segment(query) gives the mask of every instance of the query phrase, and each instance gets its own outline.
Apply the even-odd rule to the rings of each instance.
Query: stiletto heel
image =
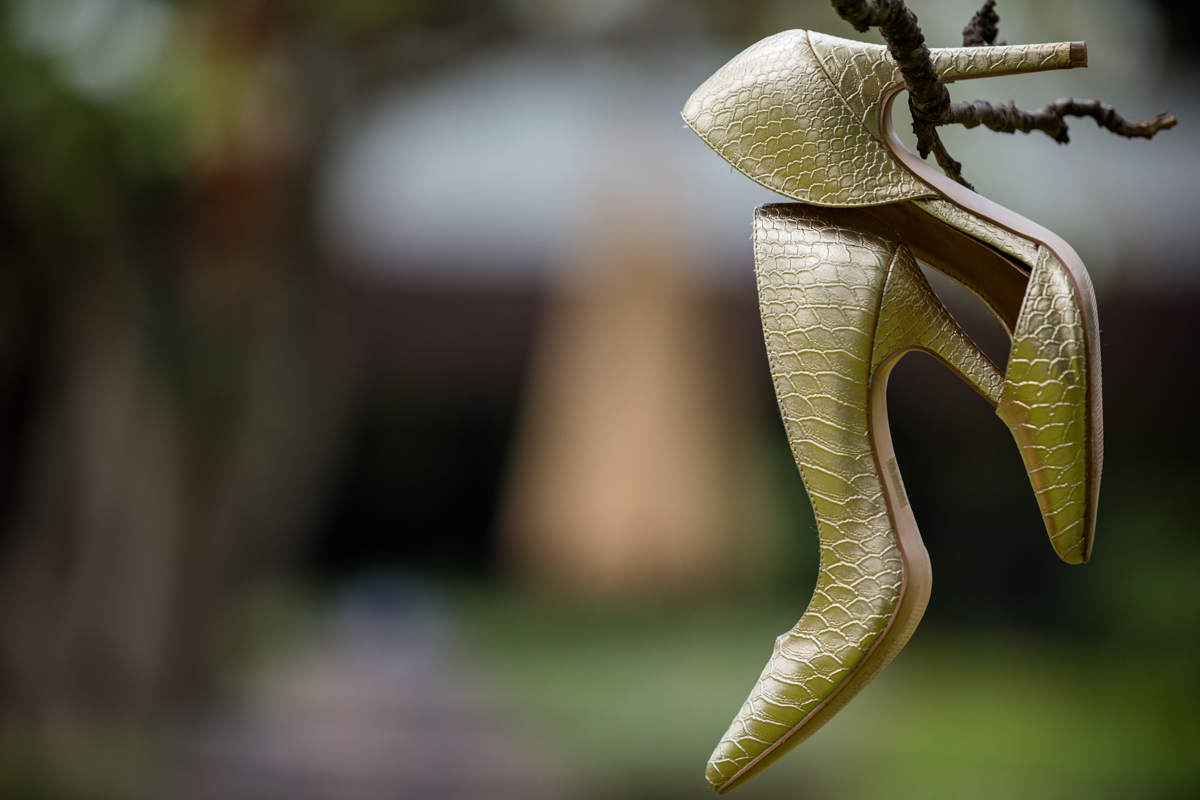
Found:
[[[1098,327],[1090,278],[1074,250],[1054,234],[950,180],[904,148],[891,125],[890,108],[904,81],[886,48],[803,31],[790,31],[767,38],[735,57],[695,92],[682,111],[686,123],[733,166],[763,185],[806,205],[764,206],[755,215],[755,249],[761,306],[771,369],[787,433],[818,521],[822,562],[815,593],[799,623],[776,641],[773,657],[708,764],[708,781],[722,794],[755,774],[816,731],[873,678],[905,643],[923,613],[930,586],[929,564],[892,453],[885,398],[887,378],[896,361],[909,350],[924,350],[940,358],[990,402],[1015,436],[1055,551],[1067,562],[1087,561],[1091,551],[1103,451]],[[932,49],[933,63],[947,81],[1087,65],[1082,42],[1010,47]],[[918,259],[967,287],[999,318],[1013,340],[1003,375],[950,318],[915,265]]]

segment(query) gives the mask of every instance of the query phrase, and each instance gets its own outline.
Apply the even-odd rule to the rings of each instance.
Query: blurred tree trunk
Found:
[[[135,730],[202,684],[214,657],[225,613],[265,565],[277,563],[310,524],[355,384],[353,361],[345,353],[326,280],[295,250],[304,178],[312,149],[286,20],[267,4],[226,4],[196,11],[173,46],[192,92],[174,99],[184,168],[146,211],[111,214],[119,223],[75,249],[55,250],[19,220],[0,220],[6,230],[4,276],[20,298],[0,365],[6,404],[15,412],[4,424],[10,446],[0,526],[0,747],[12,758],[87,749],[115,729]],[[41,254],[52,250],[79,258],[71,267],[45,271]]]

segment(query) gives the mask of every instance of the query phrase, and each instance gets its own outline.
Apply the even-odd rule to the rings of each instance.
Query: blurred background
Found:
[[[797,26],[856,38],[824,0],[3,0],[0,4],[0,796],[7,798],[708,798],[703,765],[783,632],[803,612],[817,571],[815,526],[779,424],[757,320],[750,233],[753,206],[778,199],[729,168],[684,127],[678,113],[694,87],[759,37]],[[1200,303],[1200,71],[1193,6],[1180,0],[1001,0],[1001,37],[1011,43],[1088,40],[1089,69],[953,85],[954,99],[1014,100],[1031,109],[1064,95],[1104,99],[1133,120],[1170,110],[1181,125],[1152,142],[1119,140],[1080,119],[1066,148],[1045,138],[942,129],[979,191],[1063,235],[1090,265],[1098,292],[1106,383],[1106,469],[1094,561],[1072,569],[1054,558],[1012,439],[973,392],[922,356],[904,360],[889,392],[893,435],[937,580],[921,629],[893,665],[809,743],[738,792],[744,798],[1191,798],[1200,796],[1200,535],[1190,500],[1198,484],[1192,340]],[[912,0],[931,46],[956,46],[975,6],[960,0]],[[956,316],[1000,360],[1006,338],[963,290],[931,277]]]

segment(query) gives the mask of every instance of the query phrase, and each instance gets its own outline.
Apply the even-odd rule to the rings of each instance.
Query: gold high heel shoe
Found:
[[[1054,234],[947,179],[902,147],[891,125],[890,106],[904,81],[886,48],[802,31],[790,31],[765,39],[737,56],[696,91],[683,110],[684,119],[709,145],[750,178],[803,204],[764,206],[755,214],[755,250],[761,307],[771,369],[787,433],[818,521],[822,565],[813,598],[798,625],[778,639],[768,666],[709,762],[707,780],[722,794],[757,773],[816,731],[878,673],[907,641],[923,613],[930,586],[929,564],[892,455],[885,400],[887,376],[898,358],[914,348],[935,354],[993,404],[1017,441],[1054,548],[1069,563],[1085,562],[1090,554],[1102,457],[1098,329],[1090,280],[1075,251]],[[944,80],[1084,66],[1087,54],[1082,42],[1045,45],[934,49],[931,57]],[[1002,375],[950,318],[916,266],[917,258],[969,288],[996,314],[1013,338],[1006,370]]]

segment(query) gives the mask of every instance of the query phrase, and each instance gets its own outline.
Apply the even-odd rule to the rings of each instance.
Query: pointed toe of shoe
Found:
[[[711,147],[737,169],[764,186],[794,200],[818,206],[866,206],[932,195],[928,187],[914,178],[897,163],[880,139],[872,107],[856,110],[844,95],[842,84],[851,85],[872,68],[882,75],[874,83],[894,82],[895,68],[883,47],[852,43],[868,54],[854,61],[825,64],[839,39],[794,29],[766,38],[734,57],[695,91],[681,112],[686,123]],[[813,40],[823,43],[825,50],[814,50]]]

